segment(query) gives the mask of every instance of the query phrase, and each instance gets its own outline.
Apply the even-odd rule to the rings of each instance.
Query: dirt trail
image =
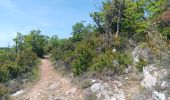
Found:
[[[49,59],[42,59],[41,61],[42,63],[40,67],[41,73],[40,80],[32,86],[27,88],[22,96],[18,97],[17,100],[59,100],[57,99],[64,100],[69,100],[82,99],[82,97],[80,93],[80,90],[78,90],[77,86],[73,85],[68,78],[64,78],[58,73],[53,69],[52,64]]]
[[[56,71],[52,65],[51,61],[48,59],[43,59],[41,60],[42,64],[40,66],[40,80],[36,83],[31,86],[27,87],[24,91],[25,91],[24,94],[23,94],[16,98],[16,100],[83,100],[89,96],[91,96],[87,93],[94,94],[94,93],[86,91],[90,89],[81,90],[77,85],[72,84],[71,80],[67,78],[64,78],[60,73]],[[126,99],[127,100],[134,100],[130,98],[133,98],[139,91],[140,82],[131,80],[124,80],[123,82],[123,86],[121,87],[119,87],[117,82],[116,80],[110,82],[110,81],[103,83],[106,84],[111,84],[107,86],[114,86],[108,88],[112,88],[107,91],[108,87],[105,89],[100,86],[97,85],[93,88],[96,89],[100,89],[101,92],[101,90],[103,91],[95,96],[99,96],[104,94],[105,95],[108,97],[110,96],[111,97],[110,93],[115,94],[114,96],[116,96],[113,98],[117,98],[117,95],[119,95],[118,97],[122,96],[123,95]],[[115,89],[115,86],[121,88],[119,89]],[[111,100],[106,98],[106,99],[103,100]],[[111,93],[110,90],[113,90]],[[123,94],[120,94],[122,93],[123,90]],[[119,100],[119,98],[117,99]],[[100,81],[99,82],[100,84]],[[86,95],[87,94],[89,95]]]

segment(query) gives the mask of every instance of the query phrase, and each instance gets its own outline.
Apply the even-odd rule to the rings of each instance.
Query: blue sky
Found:
[[[99,5],[101,0],[0,0],[0,47],[7,46],[9,42],[10,46],[11,45],[13,44],[12,40],[16,35],[17,32],[21,32],[23,34],[28,34],[30,30],[35,29],[39,29],[41,30],[43,34],[50,36],[54,35],[58,35],[61,38],[66,38],[71,36],[72,27],[76,22],[83,21],[81,20],[88,22],[86,23],[91,23],[93,22],[91,18],[89,17],[89,13],[96,11]]]

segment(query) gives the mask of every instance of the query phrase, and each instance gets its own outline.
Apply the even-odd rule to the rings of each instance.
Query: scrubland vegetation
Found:
[[[122,72],[124,68],[128,67],[128,65],[132,65],[133,61],[130,53],[134,46],[139,44],[142,48],[148,47],[154,50],[157,44],[152,42],[153,40],[157,39],[157,41],[164,41],[164,45],[167,45],[163,49],[169,49],[168,44],[169,46],[169,34],[168,36],[169,30],[169,19],[168,15],[169,9],[169,5],[168,1],[164,0],[155,1],[143,0],[136,1],[126,0],[112,0],[103,2],[102,3],[100,11],[91,13],[90,15],[94,21],[96,25],[88,24],[84,22],[79,22],[75,24],[72,28],[73,29],[72,34],[73,36],[67,39],[60,39],[56,36],[51,38],[50,44],[51,48],[52,58],[57,61],[57,60],[61,60],[65,62],[66,66],[71,69],[75,76],[80,76],[89,71],[96,71],[97,73],[101,73],[104,71],[108,71],[112,70],[113,74]],[[140,60],[135,67],[140,71],[142,71],[143,67],[147,65],[147,61],[141,57]],[[112,61],[117,61],[118,65],[117,65]],[[153,58],[157,59],[156,56]]]
[[[75,24],[72,28],[72,37],[65,39],[60,39],[57,35],[50,37],[43,35],[41,35],[41,31],[37,30],[33,30],[27,35],[22,35],[21,33],[17,33],[17,35],[14,39],[15,44],[13,48],[8,48],[0,50],[0,97],[4,97],[10,89],[4,89],[9,87],[8,85],[10,80],[21,78],[22,79],[27,78],[32,74],[33,70],[37,65],[37,61],[38,57],[43,57],[44,54],[52,54],[51,58],[55,61],[64,61],[66,68],[69,72],[73,73],[75,77],[80,76],[88,72],[92,71],[100,75],[104,72],[110,71],[113,75],[118,74],[118,75],[123,74],[123,70],[129,66],[129,65],[133,65],[133,60],[130,52],[134,49],[136,45],[140,45],[143,47],[150,47],[154,55],[155,61],[161,60],[163,57],[157,52],[166,52],[170,47],[170,4],[168,0],[106,0],[108,1],[103,1],[100,10],[96,12],[90,14],[95,23],[96,24],[88,24],[83,21]],[[142,71],[143,67],[148,63],[144,58],[140,58],[140,60],[135,66],[138,71]],[[164,43],[162,44],[156,44],[158,43]],[[161,64],[166,64],[164,63],[158,63]]]
[[[44,51],[44,47],[47,41],[44,40],[47,40],[45,36],[41,35],[39,30],[32,30],[29,35],[22,35],[21,33],[17,33],[17,35],[15,39],[14,37],[15,44],[14,48],[5,48],[1,49],[0,58],[0,81],[2,85],[1,84],[0,90],[3,90],[0,92],[1,96],[1,98],[4,94],[7,96],[6,94],[10,94],[6,92],[8,92],[12,93],[17,91],[22,88],[23,82],[24,79],[28,79],[29,81],[34,80],[32,79],[34,76],[34,79],[36,78],[38,70],[37,66],[39,59],[38,61],[38,57],[43,57]]]

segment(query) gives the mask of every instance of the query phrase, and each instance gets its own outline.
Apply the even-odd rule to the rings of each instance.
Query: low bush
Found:
[[[7,68],[3,66],[1,66],[0,69],[0,82],[5,82],[9,80],[9,72]]]
[[[104,72],[102,71],[108,72],[108,71],[113,73],[114,74],[122,73],[122,72],[127,66],[132,64],[132,59],[129,54],[123,53],[114,52],[114,53],[109,51],[108,52],[101,54],[97,56],[93,59],[92,64],[90,68],[90,70],[99,72],[100,73]]]
[[[113,55],[112,54],[108,52],[108,53],[101,54],[94,58],[92,62],[92,64],[90,68],[90,70],[96,71],[100,73],[105,69],[110,70],[114,70],[114,66],[112,62],[113,58]]]
[[[139,71],[143,71],[143,66],[144,68],[147,64],[147,61],[145,59],[141,58],[139,58],[139,60],[136,65],[136,67]]]
[[[9,98],[9,92],[8,88],[4,86],[4,85],[0,83],[0,100],[8,100]]]
[[[35,80],[37,76],[36,76],[38,73],[38,68],[36,67],[38,62],[36,54],[34,53],[33,52],[31,49],[26,48],[24,49],[17,52],[17,53],[12,50],[14,49],[12,49],[8,51],[3,52],[5,53],[0,54],[0,81],[2,84],[0,84],[0,100],[7,100],[7,95],[11,93],[16,93],[14,92],[21,90],[19,89],[23,88],[23,83],[24,85],[23,79],[25,80],[29,80],[29,81],[33,78]],[[2,85],[3,83],[5,85]],[[6,88],[7,87],[9,88]]]
[[[91,86],[92,85],[92,81],[90,79],[86,79],[81,81],[80,82],[80,87],[83,88],[87,88]]]
[[[72,68],[74,75],[74,76],[78,76],[81,75],[87,71],[90,66],[91,63],[93,58],[93,54],[94,54],[92,49],[91,49],[86,46],[79,46],[81,47],[77,47],[74,53],[75,54],[75,58],[72,63]]]
[[[170,25],[169,27],[165,27],[163,30],[163,32],[162,32],[165,37],[169,40],[170,40]]]
[[[117,56],[117,60],[119,64],[120,69],[121,73],[124,69],[125,68],[129,66],[127,65],[131,65],[133,61],[130,55],[131,54],[125,53],[118,53]]]
[[[31,72],[34,66],[36,66],[37,62],[37,58],[36,54],[31,52],[31,50],[27,49],[26,50],[22,50],[20,53],[16,54],[14,54],[10,52],[6,52],[2,57],[1,59],[0,57],[0,61],[2,61],[0,68],[0,82],[8,82],[6,81],[11,80],[18,77],[19,76],[20,76],[25,73],[30,72]]]

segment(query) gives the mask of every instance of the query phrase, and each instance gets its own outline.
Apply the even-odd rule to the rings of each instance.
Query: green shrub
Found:
[[[13,52],[11,51],[7,52],[8,51],[1,53],[0,56],[0,63],[3,64],[5,64],[8,60],[10,62],[11,60],[12,62],[15,61],[16,57],[16,54]]]
[[[9,69],[8,71],[7,67],[1,66],[0,69],[0,82],[5,82],[9,80]]]
[[[8,80],[16,78],[21,75],[28,72],[31,72],[33,67],[36,65],[37,61],[37,57],[35,53],[31,53],[33,52],[29,49],[25,49],[21,51],[19,51],[21,52],[16,54],[12,52],[6,52],[3,54],[2,54],[0,59],[1,63],[0,64],[1,64],[0,69],[0,82],[7,82]]]
[[[113,58],[111,53],[108,52],[108,53],[101,54],[94,58],[92,62],[92,64],[90,70],[97,71],[100,73],[105,69],[103,68],[107,68],[109,71],[109,69],[114,70],[114,67],[112,63]]]
[[[74,56],[74,55],[72,51],[70,50],[66,50],[68,51],[64,51],[62,57],[63,59],[61,60],[67,61],[65,60],[69,60],[67,59]]]
[[[71,39],[72,43],[73,42],[81,41],[83,38],[83,34],[81,33],[79,34],[74,34],[72,38]]]
[[[136,67],[139,71],[143,71],[143,66],[144,68],[147,64],[147,61],[145,59],[141,58],[139,58],[139,62],[137,62]]]
[[[169,27],[165,27],[163,30],[163,34],[169,41],[170,39],[170,25]]]
[[[57,61],[63,58],[62,57],[63,52],[57,48],[54,48],[52,51],[52,58]]]
[[[58,41],[60,42],[58,46],[54,47],[53,48],[51,52],[52,52],[52,58],[57,61],[59,60],[63,60],[63,61],[69,57],[72,56],[72,53],[75,49],[74,44],[69,40],[64,40],[66,39]]]
[[[127,66],[132,64],[132,59],[130,55],[128,54],[123,53],[119,53],[115,52],[116,53],[111,52],[108,52],[101,54],[97,56],[93,59],[92,64],[90,68],[90,70],[99,72],[100,74],[103,71],[112,71],[113,73],[117,73],[117,74],[122,72],[123,71],[126,66],[127,68]],[[113,62],[114,61],[118,62],[117,63],[117,64]]]
[[[37,62],[35,61],[37,61],[37,57],[35,53],[31,52],[31,50],[30,49],[26,49],[26,50],[21,51],[19,55],[17,55],[16,59],[16,63],[21,66],[26,66],[26,65],[30,67],[34,66]]]
[[[75,76],[77,76],[81,75],[87,71],[92,61],[93,55],[94,53],[92,52],[94,51],[89,48],[85,46],[79,46],[81,47],[77,47],[74,53],[75,54],[75,58],[73,62],[72,63],[72,69]]]
[[[80,87],[83,88],[87,88],[91,86],[93,84],[90,79],[87,79],[80,81]]]
[[[132,64],[132,59],[130,55],[125,53],[118,53],[117,56],[117,60],[119,64],[120,70],[123,71],[125,67]]]
[[[8,100],[9,98],[9,90],[6,88],[8,87],[6,87],[2,84],[0,82],[0,100]]]
[[[114,37],[114,43],[113,44],[118,51],[122,51],[125,50],[128,42],[127,38],[123,37],[117,37],[119,38]]]
[[[139,46],[140,48],[144,48],[148,47],[148,44],[145,42],[141,42]]]
[[[25,72],[26,69],[25,66],[20,66],[18,65],[14,62],[8,62],[8,63],[4,65],[7,69],[8,67],[9,75],[10,80],[11,79],[15,78],[22,73]]]
[[[38,66],[35,66],[32,70],[31,74],[30,81],[35,82],[38,80],[39,80],[40,76],[40,74]]]

